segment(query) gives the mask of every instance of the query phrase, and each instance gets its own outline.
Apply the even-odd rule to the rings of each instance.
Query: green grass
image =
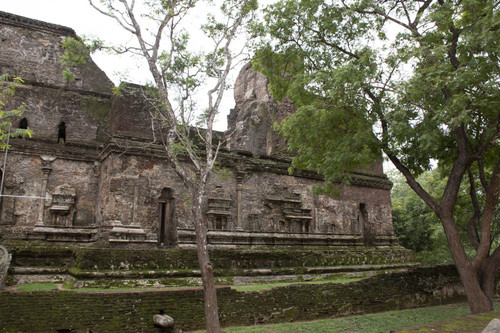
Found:
[[[17,285],[17,290],[22,291],[28,291],[26,292],[33,291],[44,291],[58,289],[58,284],[54,283],[26,283],[18,286]]]
[[[321,280],[303,281],[283,282],[263,283],[247,285],[235,285],[231,287],[236,290],[242,292],[252,292],[272,289],[273,288],[299,284],[318,284],[333,283],[337,283],[344,284],[361,280],[363,278],[341,278],[343,279],[325,280]]]
[[[447,305],[385,312],[372,314],[360,315],[331,319],[324,319],[306,322],[299,322],[241,327],[232,327],[224,328],[222,332],[229,333],[298,333],[302,332],[306,333],[317,333],[324,332],[332,333],[357,332],[370,333],[389,332],[392,330],[399,330],[408,327],[416,326],[470,315],[470,310],[467,303]],[[494,304],[495,309],[500,308],[500,300],[496,300]],[[200,333],[204,331],[196,331]]]

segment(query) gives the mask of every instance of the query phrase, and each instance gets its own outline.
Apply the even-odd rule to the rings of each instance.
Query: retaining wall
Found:
[[[413,307],[442,304],[465,300],[464,293],[454,266],[439,266],[434,267],[415,268],[405,272],[378,275],[364,280],[343,285],[339,284],[293,285],[260,292],[239,292],[227,287],[218,289],[218,299],[222,326],[293,321],[399,309]],[[0,292],[0,332],[158,332],[152,321],[153,315],[162,312],[175,318],[175,329],[184,331],[204,327],[203,295],[201,288],[187,290],[129,292],[109,293],[58,291],[42,292]]]

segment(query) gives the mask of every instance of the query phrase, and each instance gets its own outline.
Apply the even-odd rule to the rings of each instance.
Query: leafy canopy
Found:
[[[499,157],[498,127],[500,104],[499,84],[500,80],[499,54],[500,30],[500,18],[497,1],[364,1],[283,0],[267,8],[266,21],[267,31],[271,39],[257,51],[255,66],[270,78],[270,91],[279,101],[287,95],[298,107],[298,111],[283,122],[278,128],[287,137],[290,148],[298,152],[293,166],[319,171],[331,180],[345,177],[345,173],[377,158],[381,149],[406,167],[416,176],[431,168],[432,161],[437,160],[443,165],[451,166],[456,156],[457,143],[454,129],[460,127],[464,129],[471,154],[476,154],[486,163],[495,164]]]

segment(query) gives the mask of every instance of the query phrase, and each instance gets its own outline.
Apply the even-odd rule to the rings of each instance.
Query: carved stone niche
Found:
[[[302,201],[299,193],[291,193],[282,196],[278,195],[269,195],[266,199],[273,212],[275,228],[278,231],[294,233],[307,233],[311,232],[311,223],[312,219],[311,209],[306,208],[302,208]]]
[[[229,230],[230,228],[231,206],[231,199],[229,193],[222,188],[222,186],[217,186],[214,190],[209,193],[208,200],[207,214],[209,225],[209,230]]]
[[[68,227],[72,227],[75,214],[76,214],[76,209],[75,205],[76,199],[76,193],[74,188],[67,184],[57,186],[52,196],[52,201],[49,210],[51,214],[51,225],[56,226]]]

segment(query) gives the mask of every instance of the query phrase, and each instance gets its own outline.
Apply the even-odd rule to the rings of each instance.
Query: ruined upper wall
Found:
[[[72,69],[78,79],[72,82],[66,82],[62,75],[64,68],[60,62],[60,57],[65,53],[61,41],[69,37],[77,37],[72,29],[3,12],[0,12],[0,74],[7,74],[21,77],[25,83],[17,88],[13,99],[6,108],[14,108],[24,103],[25,110],[22,116],[26,124],[34,133],[34,140],[41,139],[49,142],[88,143],[103,142],[107,137],[108,114],[111,107],[112,83],[101,69],[89,59],[85,64]],[[21,117],[12,120],[14,128],[20,126]],[[64,124],[64,135],[61,135],[61,125]]]
[[[23,17],[0,11],[0,74],[8,74],[21,77],[28,84],[41,84],[82,90],[96,93],[111,94],[113,85],[105,73],[96,66],[91,59],[84,65],[72,69],[77,78],[74,82],[66,82],[62,76],[64,68],[59,59],[64,52],[61,41],[69,37],[76,37],[74,30],[69,28]]]
[[[226,133],[231,135],[228,138],[228,149],[233,150],[244,151],[249,152],[255,155],[275,155],[279,156],[286,154],[286,143],[283,137],[274,131],[273,124],[282,120],[288,115],[296,110],[295,106],[287,99],[278,104],[272,97],[267,88],[268,80],[264,75],[253,70],[251,63],[247,63],[241,70],[235,83],[234,93],[234,97],[236,104],[235,108],[230,111],[228,118],[228,129]]]
[[[285,97],[280,103],[276,102],[272,97],[267,87],[268,83],[267,77],[260,73],[252,69],[252,63],[247,63],[241,70],[235,84],[234,93],[234,98],[237,105],[231,111],[228,117],[228,129],[225,135],[230,135],[228,138],[228,146],[229,150],[244,151],[254,155],[283,156],[291,155],[287,150],[287,145],[284,137],[274,130],[274,124],[279,123],[289,115],[295,112],[297,108],[290,99]],[[377,174],[383,174],[382,159],[372,164],[359,168],[358,172],[363,172]]]
[[[151,124],[151,114],[154,113],[151,103],[148,101],[146,87],[130,83],[122,83],[119,95],[114,96],[112,104],[109,130],[109,134],[113,136],[122,136],[139,139],[153,140],[153,136]]]

